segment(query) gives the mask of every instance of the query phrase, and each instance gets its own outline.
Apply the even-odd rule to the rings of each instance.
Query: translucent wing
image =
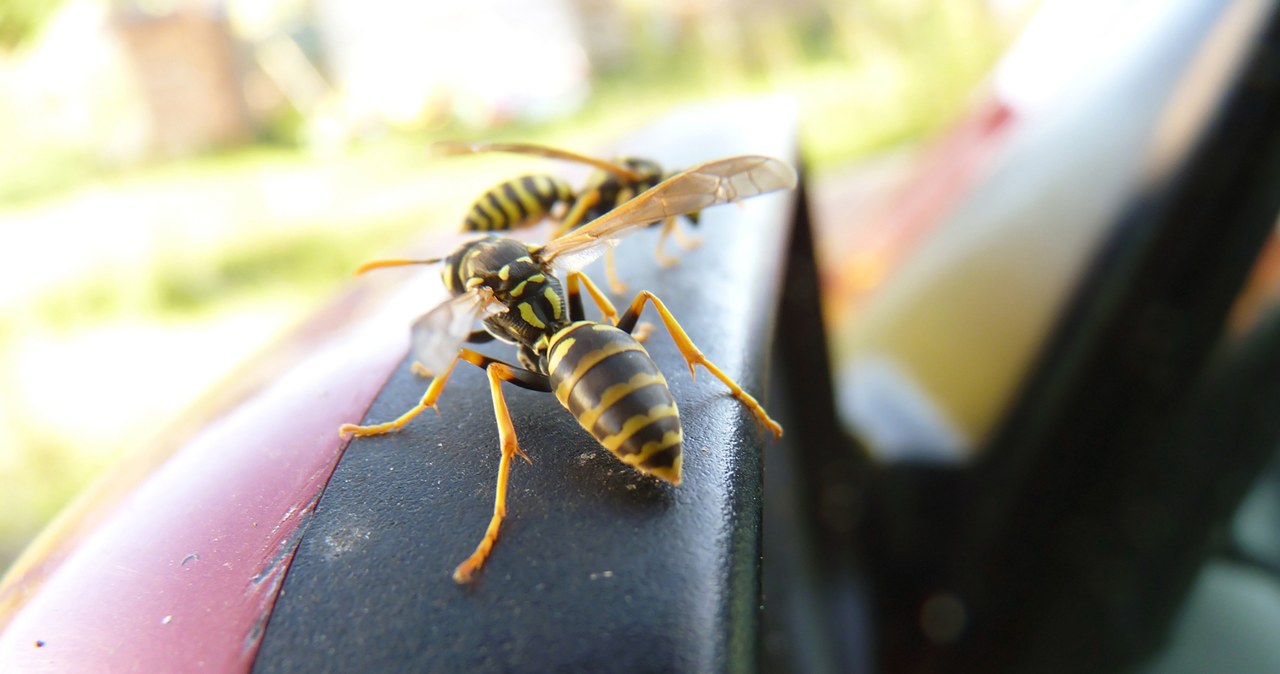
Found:
[[[439,305],[418,319],[411,328],[412,347],[415,358],[434,373],[443,372],[450,364],[469,335],[477,319],[506,311],[506,306],[494,300],[491,289],[479,287],[457,296]]]
[[[579,269],[600,255],[604,245],[611,245],[628,233],[668,217],[693,213],[712,206],[736,201],[778,190],[795,188],[797,177],[795,170],[786,162],[766,156],[744,155],[707,162],[678,173],[593,221],[554,240],[540,249],[540,258],[545,262],[556,261],[556,267],[569,270]]]
[[[448,156],[489,152],[507,152],[533,155],[585,164],[602,170],[631,182],[642,180],[643,176],[623,166],[600,159],[552,147],[526,143],[469,143],[453,141],[441,141],[433,144],[433,153]]]

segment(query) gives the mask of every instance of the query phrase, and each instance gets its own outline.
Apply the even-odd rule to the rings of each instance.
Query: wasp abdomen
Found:
[[[527,175],[497,184],[485,192],[471,206],[465,219],[465,229],[469,231],[503,231],[530,226],[549,215],[557,203],[570,204],[574,198],[573,188],[566,182],[550,176],[536,175]]]
[[[559,331],[549,341],[547,368],[553,390],[563,406],[575,416],[582,427],[622,461],[642,472],[678,485],[681,478],[682,430],[675,401],[661,372],[641,345],[629,334],[610,325],[579,321]]]

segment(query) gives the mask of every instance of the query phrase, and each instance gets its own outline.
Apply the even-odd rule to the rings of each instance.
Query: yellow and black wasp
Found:
[[[463,226],[468,231],[507,231],[531,226],[547,217],[558,221],[553,233],[554,239],[587,222],[591,222],[675,174],[651,160],[637,157],[622,157],[612,162],[552,147],[526,143],[480,143],[438,142],[433,147],[438,154],[449,155],[500,152],[528,154],[580,163],[596,169],[581,190],[574,191],[564,180],[548,175],[526,175],[502,182],[485,191],[469,208]],[[683,238],[676,226],[677,215],[651,224],[663,224],[655,250],[655,258],[662,267],[672,265],[677,260],[663,252],[666,239],[672,235],[678,245],[686,250],[697,245],[696,241]],[[617,277],[611,251],[606,251],[606,273],[611,288],[618,293],[625,292],[626,286]],[[697,224],[700,211],[680,214]]]
[[[553,393],[585,430],[626,465],[675,485],[681,482],[683,436],[676,403],[659,368],[632,334],[646,301],[653,304],[691,370],[699,364],[727,386],[732,395],[779,437],[783,430],[754,399],[702,354],[661,301],[649,291],[640,292],[620,318],[610,301],[581,270],[618,239],[654,221],[795,186],[796,172],[784,161],[762,156],[743,156],[703,163],[668,179],[585,226],[541,246],[492,235],[466,242],[446,257],[426,260],[386,260],[368,263],[361,270],[410,264],[443,263],[442,279],[453,297],[421,317],[412,328],[416,372],[435,375],[419,403],[394,421],[366,426],[343,425],[339,433],[366,436],[398,431],[424,410],[434,407],[458,360],[468,362],[487,371],[501,448],[494,515],[475,553],[456,568],[452,577],[459,583],[468,582],[483,564],[495,542],[506,508],[507,485],[513,457],[529,458],[519,447],[501,387],[503,381],[531,390]],[[517,345],[519,367],[464,347],[463,343],[485,341],[493,337]],[[607,322],[585,321],[579,285],[592,296]],[[484,330],[472,330],[479,319]],[[563,286],[556,273],[565,274]]]

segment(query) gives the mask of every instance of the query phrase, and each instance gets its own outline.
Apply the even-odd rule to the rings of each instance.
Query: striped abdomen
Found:
[[[639,181],[631,181],[600,171],[593,175],[583,193],[594,192],[596,199],[595,203],[585,210],[580,224],[584,224],[598,218],[659,183],[664,177],[659,166],[649,160],[623,159],[622,165],[639,173],[643,176]]]
[[[572,324],[558,331],[549,341],[547,367],[553,390],[560,401],[592,436],[622,461],[640,471],[676,484],[681,480],[682,430],[675,401],[662,374],[642,346],[629,334],[609,325],[583,321]]]
[[[575,195],[569,184],[564,181],[550,176],[526,175],[499,184],[489,189],[472,204],[465,219],[464,227],[468,231],[504,231],[530,226],[548,216],[557,203],[571,204]]]

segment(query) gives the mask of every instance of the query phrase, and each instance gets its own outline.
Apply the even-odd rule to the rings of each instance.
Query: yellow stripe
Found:
[[[632,456],[623,459],[624,463],[632,465],[640,472],[658,477],[678,486],[681,482],[681,473],[683,454],[676,456],[672,466],[668,467],[645,467],[637,464],[644,459],[637,458],[634,462],[630,460]]]
[[[513,190],[529,214],[529,219],[534,220],[538,219],[543,212],[543,210],[535,195],[531,194],[525,187],[522,180],[517,179],[510,183]]]
[[[476,270],[476,258],[481,252],[480,247],[473,247],[464,257],[461,261],[461,267],[465,273],[458,275],[466,278],[470,278],[477,277]]]
[[[612,174],[602,170],[597,170],[589,176],[587,184],[583,190],[584,194],[589,189],[597,189],[611,178]]]
[[[509,279],[510,269],[510,265],[505,265],[498,271],[498,275],[501,280],[505,281]]]
[[[576,198],[572,186],[563,181],[553,182],[553,184],[561,201],[567,202]]]
[[[531,305],[527,303],[520,303],[518,306],[521,316],[526,322],[537,328],[545,328],[546,326],[535,314]]]
[[[553,317],[557,321],[561,319],[562,313],[561,303],[559,297],[551,287],[547,286],[544,290],[544,296],[551,306]]]
[[[541,274],[535,274],[529,276],[523,281],[513,288],[510,293],[510,297],[519,297],[524,291],[526,283],[530,282],[537,283],[543,283],[547,278]]]
[[[545,340],[546,347],[549,351],[548,372],[553,372],[558,366],[560,361],[577,339],[566,336],[582,325],[590,323],[585,321],[579,321],[558,330],[547,341],[544,334],[540,339]]]
[[[656,469],[638,466],[643,462],[658,452],[682,442],[682,430],[676,430],[665,433],[662,439],[648,442],[636,454],[618,455],[624,463],[635,466],[645,472],[660,472],[667,469]],[[676,462],[681,461],[678,456]]]
[[[556,390],[556,395],[562,402],[567,399],[568,394],[586,372],[592,367],[609,356],[629,351],[644,351],[638,342],[617,342],[608,344],[601,348],[586,353],[578,363],[573,372],[569,377],[563,380]]]
[[[519,208],[515,203],[506,196],[502,189],[496,189],[491,193],[507,217],[507,224],[514,225],[519,223],[521,219]]]
[[[559,199],[565,196],[554,181],[549,177],[544,175],[534,177],[538,191],[543,194]]]
[[[548,363],[548,370],[553,372],[558,366],[564,356],[576,341],[576,339],[570,337],[556,344],[551,350]]]
[[[454,286],[454,278],[457,272],[456,268],[453,266],[446,266],[442,272],[443,279],[447,290],[452,294],[456,294],[457,290]]]
[[[616,453],[618,449],[624,442],[638,431],[663,418],[679,416],[676,406],[673,402],[672,404],[655,406],[646,414],[636,415],[627,420],[618,433],[602,439],[600,443],[610,451]],[[674,434],[674,430],[665,434],[661,442],[665,442]],[[658,443],[646,443],[645,448]],[[645,457],[642,447],[642,453],[636,456]]]
[[[584,411],[578,418],[581,425],[587,429],[592,428],[600,416],[615,404],[619,400],[634,391],[655,384],[662,384],[665,388],[666,382],[661,373],[653,374],[642,372],[636,374],[628,382],[611,385],[601,396],[599,403],[593,408]]]
[[[475,203],[474,207],[485,214],[491,224],[490,229],[504,229],[503,225],[508,222],[503,217],[502,213],[494,208],[489,202],[487,193]]]

